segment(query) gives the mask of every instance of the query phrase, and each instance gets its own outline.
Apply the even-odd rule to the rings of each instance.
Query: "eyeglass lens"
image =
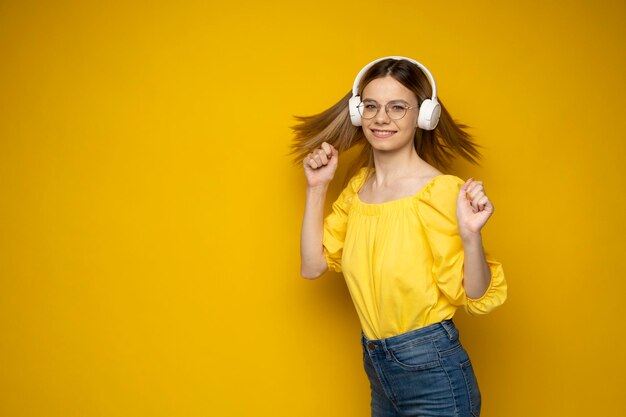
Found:
[[[385,104],[385,110],[388,116],[392,119],[396,120],[400,119],[404,117],[407,111],[410,106],[406,103],[402,101],[393,101]],[[368,100],[363,102],[358,106],[361,116],[366,119],[370,119],[376,116],[382,106],[374,100]]]

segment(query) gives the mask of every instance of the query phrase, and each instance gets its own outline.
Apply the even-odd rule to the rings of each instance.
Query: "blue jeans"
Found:
[[[459,340],[459,334],[452,320],[446,320],[441,322],[399,335],[379,340],[369,340],[362,334],[362,340],[364,367],[370,382],[372,417],[412,416],[447,417],[463,417],[480,416],[481,396],[475,375],[469,357]]]

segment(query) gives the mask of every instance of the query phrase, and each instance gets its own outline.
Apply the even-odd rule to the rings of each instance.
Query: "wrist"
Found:
[[[460,232],[460,235],[462,242],[464,246],[473,245],[482,245],[482,236],[480,232],[481,231],[475,232],[469,232],[465,231],[467,232]]]
[[[328,191],[329,184],[327,183],[328,184],[324,184],[312,186],[307,185],[306,190],[307,194],[324,194]]]
[[[328,185],[320,185],[318,186],[307,186],[306,191],[306,198],[307,202],[324,202],[326,198],[327,193]]]

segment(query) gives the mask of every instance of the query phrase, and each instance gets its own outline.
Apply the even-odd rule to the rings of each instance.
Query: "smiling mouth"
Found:
[[[396,131],[384,130],[375,129],[371,129],[372,132],[375,137],[380,138],[386,138],[391,137],[394,133],[395,135]]]

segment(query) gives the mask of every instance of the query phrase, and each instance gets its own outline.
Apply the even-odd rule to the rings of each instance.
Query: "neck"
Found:
[[[421,165],[425,163],[419,156],[412,145],[411,146],[395,152],[384,152],[373,150],[373,156],[375,169],[376,183],[381,184],[392,181],[396,178],[402,177],[415,172]]]

